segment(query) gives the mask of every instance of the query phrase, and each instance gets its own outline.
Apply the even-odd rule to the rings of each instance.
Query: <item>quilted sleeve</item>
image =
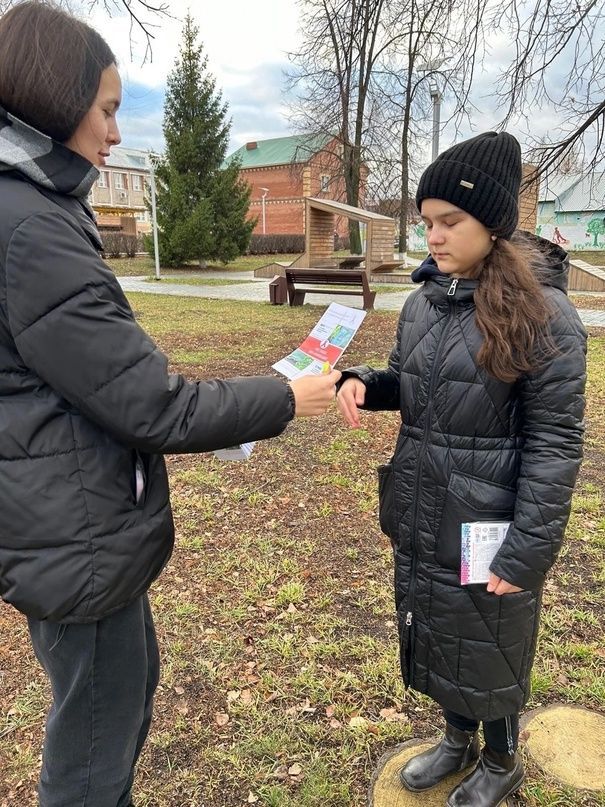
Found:
[[[385,410],[398,410],[400,405],[400,352],[401,332],[404,320],[404,311],[402,310],[398,324],[395,343],[389,357],[387,368],[378,370],[366,365],[349,368],[343,371],[339,386],[348,378],[353,377],[359,378],[366,386],[365,404],[362,409],[374,411]]]
[[[584,424],[586,365],[586,334],[575,310],[564,294],[558,294],[552,299],[557,308],[552,323],[552,336],[558,351],[540,370],[519,380],[524,444],[518,481],[514,520],[500,549],[491,565],[491,571],[503,579],[524,589],[537,589],[542,585],[546,574],[555,561],[562,542],[570,511],[572,494],[582,455]]]
[[[62,212],[36,214],[22,222],[11,237],[6,260],[6,308],[12,336],[25,365],[82,413],[124,443],[156,453],[205,451],[280,434],[293,416],[286,385],[280,380],[270,377],[191,382],[178,375],[168,373],[168,360],[136,321],[128,303],[112,272],[106,267],[72,218]]]

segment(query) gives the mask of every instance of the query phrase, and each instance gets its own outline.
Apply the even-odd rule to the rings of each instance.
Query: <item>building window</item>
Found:
[[[143,189],[142,184],[142,176],[137,174],[131,174],[132,184],[132,189],[135,191],[140,191]]]
[[[114,173],[114,187],[121,190],[126,189],[127,185],[126,184],[126,175],[122,173]]]
[[[97,181],[97,186],[101,188],[105,188],[108,187],[108,172],[104,171],[101,171],[99,177]]]
[[[327,175],[321,175],[320,178],[320,188],[321,192],[327,192],[329,187],[330,177]]]

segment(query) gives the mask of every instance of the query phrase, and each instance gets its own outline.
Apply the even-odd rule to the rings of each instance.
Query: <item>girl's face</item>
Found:
[[[421,206],[421,216],[425,223],[428,248],[440,271],[458,277],[472,276],[474,271],[490,252],[493,245],[490,233],[484,225],[468,213],[446,201],[438,199],[423,199]]]
[[[79,154],[97,167],[105,166],[105,158],[109,156],[111,146],[119,144],[121,140],[116,118],[116,114],[121,102],[121,81],[116,65],[112,64],[102,72],[97,95],[92,105],[72,136],[64,143],[67,147]]]

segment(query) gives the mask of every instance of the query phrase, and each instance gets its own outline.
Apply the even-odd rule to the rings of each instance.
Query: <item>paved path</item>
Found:
[[[258,302],[269,302],[268,279],[254,278],[251,272],[212,272],[211,278],[222,279],[241,280],[241,283],[220,286],[195,284],[169,283],[167,279],[160,282],[148,281],[145,276],[135,277],[117,277],[125,292],[138,292],[180,296],[188,296],[215,299],[225,299]],[[407,288],[392,292],[378,293],[375,300],[375,308],[379,310],[400,310],[411,290]],[[585,325],[605,327],[605,311],[586,309],[578,309],[578,314]],[[330,300],[329,294],[307,294],[305,301],[311,304],[326,306]],[[360,307],[360,298],[356,296],[339,295],[334,299],[344,305]],[[199,274],[191,277],[200,278]],[[178,277],[185,278],[186,274]]]

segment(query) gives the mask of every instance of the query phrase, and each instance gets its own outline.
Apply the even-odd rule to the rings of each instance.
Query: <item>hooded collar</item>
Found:
[[[537,253],[537,258],[534,265],[534,269],[541,285],[554,287],[567,294],[569,267],[569,258],[566,252],[559,246],[548,240],[527,231],[520,230],[515,233],[514,240],[521,244],[525,243]]]
[[[478,285],[478,280],[459,278],[453,278],[449,275],[440,271],[433,257],[429,255],[411,274],[413,282],[425,282],[423,290],[424,295],[434,304],[439,307],[455,303],[472,303],[475,290]]]
[[[568,255],[561,247],[529,232],[517,230],[511,240],[521,245],[526,245],[533,249],[536,258],[533,268],[541,285],[557,288],[567,294],[569,263]],[[412,281],[419,283],[425,281],[423,292],[427,298],[436,305],[446,305],[450,303],[459,303],[472,302],[479,281],[461,278],[452,286],[454,279],[439,270],[435,260],[429,255],[411,274]]]
[[[86,159],[57,141],[28,125],[0,107],[0,172],[17,172],[33,183],[51,191],[78,198],[86,205],[86,198],[93,184],[99,175],[99,171]]]

